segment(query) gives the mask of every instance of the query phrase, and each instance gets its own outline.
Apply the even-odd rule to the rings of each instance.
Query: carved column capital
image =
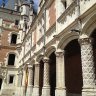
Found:
[[[28,69],[33,69],[33,66],[30,64],[27,65]]]
[[[59,49],[55,52],[56,56],[57,57],[62,57],[64,54],[64,50]]]
[[[92,39],[90,38],[85,34],[84,34],[82,35],[81,35],[78,41],[79,41],[80,45],[84,45],[88,44],[92,42]]]
[[[49,58],[48,57],[44,57],[43,60],[44,63],[48,63],[49,62]]]
[[[39,62],[36,61],[34,65],[36,66],[34,67],[39,67],[40,66]]]
[[[19,75],[23,75],[23,71],[22,70],[18,72]]]

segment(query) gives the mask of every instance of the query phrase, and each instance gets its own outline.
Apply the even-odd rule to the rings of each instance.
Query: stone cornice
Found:
[[[9,49],[16,50],[16,46],[10,46],[0,45],[0,49]]]
[[[8,31],[14,31],[19,32],[19,29],[14,29],[16,28],[12,29],[14,28],[8,28],[1,26],[0,27],[1,28]]]
[[[2,66],[1,68],[5,70],[5,69],[9,69],[17,71],[19,69],[15,66],[11,66],[7,65],[9,66]]]
[[[50,27],[49,28],[45,33],[46,36],[49,32],[51,32],[52,29],[53,31],[55,27],[56,29],[56,22]]]
[[[20,12],[17,12],[17,11],[6,8],[0,7],[0,12],[6,13],[11,15],[20,16]]]
[[[78,17],[78,18],[82,20],[83,19],[88,16],[91,12],[96,11],[96,3],[85,12]],[[95,12],[94,13],[95,15]]]

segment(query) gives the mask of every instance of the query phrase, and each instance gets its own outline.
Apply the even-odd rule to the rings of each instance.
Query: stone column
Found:
[[[89,36],[85,35],[82,35],[81,37],[80,35],[79,43],[80,41],[81,49],[81,54],[82,64],[82,68],[83,82],[82,96],[96,96],[96,85],[95,74],[94,65],[93,56],[93,52],[91,43],[91,39],[87,37]]]
[[[21,96],[20,93],[21,95],[20,91],[21,93],[21,87],[22,83],[21,85],[22,81],[22,72],[20,71],[17,75],[17,87],[16,96]]]
[[[39,96],[39,70],[40,64],[37,62],[35,62],[35,69],[34,78],[34,82],[33,95],[31,96]]]
[[[44,72],[43,83],[42,96],[50,96],[50,91],[49,78],[49,58],[45,57],[44,58],[43,60],[44,64]]]
[[[59,49],[55,52],[56,56],[56,87],[55,96],[66,96],[65,83],[65,71],[64,58],[64,51],[60,49]]]
[[[23,72],[22,85],[22,89],[21,87],[22,91],[21,90],[22,94],[21,96],[25,96],[26,92],[25,91],[26,82],[25,84],[26,76],[26,70],[27,69],[23,68]]]
[[[28,65],[28,80],[27,93],[26,92],[27,96],[32,96],[32,93],[33,89],[32,91],[33,85],[33,69],[32,65]]]
[[[20,71],[18,80],[19,82],[18,81],[19,91],[18,93],[20,94],[17,96],[21,96],[20,92],[21,93],[22,80],[23,75],[22,71]]]

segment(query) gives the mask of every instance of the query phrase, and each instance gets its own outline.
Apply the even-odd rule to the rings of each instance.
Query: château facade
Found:
[[[0,92],[1,96],[96,96],[96,44],[95,46],[96,38],[96,0],[39,0],[39,6],[37,14],[33,9],[33,2],[28,3],[27,1],[17,0],[14,10],[10,10],[5,8],[0,7],[0,65]]]

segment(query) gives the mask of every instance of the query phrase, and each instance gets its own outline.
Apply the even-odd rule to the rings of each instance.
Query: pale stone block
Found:
[[[43,87],[42,92],[42,96],[51,96],[50,93],[50,87]]]
[[[39,96],[39,87],[34,87],[33,90],[32,96]]]
[[[55,96],[66,96],[66,90],[64,89],[56,89],[55,92]]]

